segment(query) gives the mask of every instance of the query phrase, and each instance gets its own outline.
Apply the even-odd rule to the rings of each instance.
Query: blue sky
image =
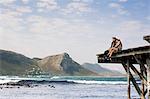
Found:
[[[143,40],[143,35],[150,35],[150,7],[147,5],[150,5],[150,0],[0,0],[0,38],[0,48],[3,49],[19,52],[27,56],[31,57],[44,57],[50,55],[57,54],[65,52],[69,53],[73,59],[80,63],[88,62],[97,63],[96,54],[104,52],[106,49],[110,47],[111,39],[112,36],[116,36],[122,40],[124,49],[132,47],[142,46],[149,44]]]

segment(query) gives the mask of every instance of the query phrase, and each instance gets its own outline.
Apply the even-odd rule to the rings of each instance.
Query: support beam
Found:
[[[142,94],[145,98],[145,86],[144,81],[145,80],[141,79],[141,88]],[[144,75],[144,74],[143,71],[144,73],[142,66],[140,66],[141,75],[145,76]],[[141,99],[144,99],[142,96]]]
[[[130,67],[129,60],[127,60],[127,75],[128,87],[128,99],[131,99],[131,92],[130,79],[131,81],[130,74]]]
[[[132,72],[128,72],[130,73],[130,77],[133,84],[136,90],[141,97],[142,90],[141,92],[140,88],[136,82],[136,81],[131,73]],[[123,66],[126,72],[127,72],[127,65],[124,63],[122,63]],[[143,97],[144,97],[144,96],[143,95]]]
[[[137,62],[140,66],[140,68],[143,70],[141,71],[145,71],[144,72],[147,77],[147,70],[143,62],[139,59],[138,59],[136,55],[134,55],[134,57]]]
[[[148,99],[150,99],[150,59],[148,58],[146,59],[147,67],[147,83],[148,95]]]
[[[137,74],[143,82],[146,86],[147,85],[147,81],[145,77],[142,75],[144,73],[140,73],[131,63],[130,65],[131,69],[136,73],[134,74]]]

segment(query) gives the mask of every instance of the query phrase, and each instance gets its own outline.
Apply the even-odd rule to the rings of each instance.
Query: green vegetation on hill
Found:
[[[10,51],[0,50],[0,75],[24,75],[32,73],[31,74],[34,72],[39,71],[39,67],[38,67],[36,62],[29,58],[23,55]]]

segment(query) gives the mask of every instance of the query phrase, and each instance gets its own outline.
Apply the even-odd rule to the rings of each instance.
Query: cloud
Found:
[[[121,15],[128,15],[129,13],[124,7],[117,3],[110,3],[109,6],[110,7],[114,9],[116,9],[117,13]]]
[[[117,3],[110,3],[109,6],[113,8],[121,8],[121,5]]]
[[[37,3],[37,7],[39,12],[42,12],[46,10],[50,10],[49,11],[58,9],[58,5],[56,1],[57,0],[39,0]]]
[[[119,2],[127,2],[129,0],[119,0]]]
[[[94,1],[92,0],[71,0],[74,2],[83,2],[92,3]]]
[[[83,36],[84,34],[88,35],[89,34],[94,30],[92,26],[84,21],[78,20],[71,20],[71,21],[66,19],[60,18],[48,18],[40,16],[32,16],[27,19],[28,23],[29,29],[30,32],[38,35],[43,35],[43,33],[47,35],[52,35],[48,37],[59,37],[63,36],[63,37],[67,35],[68,36],[73,37],[71,36],[78,37]]]
[[[124,33],[133,33],[139,31],[140,32],[143,27],[142,23],[139,21],[124,21],[126,22],[122,22],[119,27],[119,30]]]
[[[23,7],[18,7],[17,6],[16,11],[23,13],[31,13],[32,11],[30,7],[26,6],[21,6]]]
[[[23,3],[26,4],[30,1],[28,0],[22,0]]]
[[[0,0],[0,4],[6,5],[9,4],[13,3],[17,0]]]
[[[85,12],[90,12],[91,10],[88,4],[83,2],[71,2],[71,4],[70,2],[64,10],[63,8],[63,12],[67,14],[71,13],[75,13],[79,14]]]
[[[148,24],[144,24],[143,22],[135,20],[132,20],[128,21],[124,21],[119,24],[118,25],[116,29],[116,30],[120,36],[121,35],[123,36],[121,37],[128,38],[136,38],[141,37],[149,33],[150,32],[150,28],[149,30],[150,26]],[[129,40],[132,41],[132,39]]]
[[[22,30],[23,29],[22,22],[23,24],[23,20],[20,16],[23,14],[21,13],[16,11],[8,10],[10,9],[5,9],[0,15],[0,26],[5,32],[6,30],[6,34],[9,30],[9,32],[17,32]]]

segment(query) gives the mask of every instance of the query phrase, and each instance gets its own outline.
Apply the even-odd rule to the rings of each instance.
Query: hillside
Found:
[[[29,74],[39,70],[39,68],[36,63],[36,62],[29,58],[23,55],[10,51],[0,50],[0,75],[20,75]]]
[[[103,75],[110,76],[116,76],[123,75],[121,73],[117,71],[111,70],[104,68],[98,64],[84,63],[82,66],[87,69],[96,73],[103,76]]]
[[[60,54],[46,57],[42,59],[43,58],[34,58],[32,59],[25,56],[21,54],[19,54],[15,52],[3,50],[0,50],[0,75],[24,75],[33,74],[31,75],[40,74],[46,74],[55,75],[78,76],[94,76],[103,75],[101,76],[108,75],[118,75],[122,74],[116,71],[109,70],[98,65],[99,64],[94,64],[86,63],[82,65],[81,65],[73,60],[69,55],[70,54],[64,53]]]
[[[62,54],[60,54],[46,57],[41,60],[38,61],[38,65],[40,66],[43,71],[48,72],[51,74],[56,75],[82,75],[86,76],[91,75],[96,75],[96,73],[94,73],[84,68],[79,64],[72,59],[69,55],[70,54],[64,53]]]

